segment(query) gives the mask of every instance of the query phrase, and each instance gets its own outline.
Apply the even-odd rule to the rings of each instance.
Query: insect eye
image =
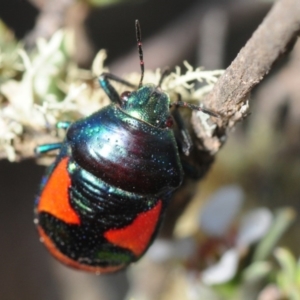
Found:
[[[126,101],[127,101],[131,93],[132,92],[126,91],[124,91],[120,96],[121,100],[125,102]]]
[[[173,126],[174,122],[174,121],[172,117],[173,116],[169,116],[165,123],[165,125],[167,128],[171,128]]]

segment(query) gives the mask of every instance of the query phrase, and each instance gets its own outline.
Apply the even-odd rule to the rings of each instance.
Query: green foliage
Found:
[[[276,274],[276,283],[284,298],[292,300],[300,300],[300,260],[297,261],[293,255],[288,249],[282,248],[277,248],[274,253],[274,255],[280,267],[279,271]]]

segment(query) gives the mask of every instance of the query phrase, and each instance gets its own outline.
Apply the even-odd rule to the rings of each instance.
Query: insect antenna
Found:
[[[135,21],[136,35],[137,42],[139,57],[140,61],[141,75],[140,81],[138,86],[139,88],[141,87],[143,83],[144,73],[144,69],[143,52],[141,38],[141,31],[140,24],[138,20]]]

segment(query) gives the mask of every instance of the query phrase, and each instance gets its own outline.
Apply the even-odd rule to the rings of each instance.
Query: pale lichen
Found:
[[[8,158],[11,162],[25,157],[34,149],[29,149],[25,155],[20,144],[28,142],[28,139],[37,141],[29,144],[33,147],[39,143],[37,136],[46,135],[55,130],[55,124],[59,121],[74,121],[82,117],[89,115],[109,103],[109,99],[97,82],[97,77],[103,72],[108,72],[104,65],[106,54],[105,50],[100,50],[94,60],[91,70],[80,69],[72,60],[72,33],[65,31],[57,31],[49,41],[39,40],[35,52],[27,53],[22,46],[14,41],[8,33],[9,41],[4,48],[4,42],[0,43],[0,105],[0,158]],[[212,89],[214,84],[223,71],[205,71],[201,68],[194,68],[184,61],[185,71],[178,67],[163,80],[162,89],[170,94],[171,100],[176,101],[179,93],[184,101],[200,104],[201,99]],[[161,74],[161,70],[154,71],[146,70],[144,82],[158,84]],[[140,76],[137,72],[125,76],[126,80],[138,84]],[[129,88],[116,83],[113,83],[119,93]],[[201,82],[199,86],[194,83]]]

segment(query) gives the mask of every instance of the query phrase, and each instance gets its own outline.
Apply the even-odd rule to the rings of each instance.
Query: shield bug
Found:
[[[158,85],[150,84],[143,84],[144,66],[139,22],[136,20],[136,32],[141,70],[141,77],[138,87],[109,73],[103,73],[99,78],[100,85],[111,100],[111,104],[103,108],[90,116],[70,124],[63,121],[57,125],[67,130],[63,143],[42,145],[36,148],[36,153],[45,153],[51,150],[60,149],[55,161],[50,167],[42,181],[41,188],[35,206],[35,222],[42,241],[54,257],[69,266],[83,270],[98,273],[113,272],[124,268],[141,257],[152,242],[157,233],[171,194],[180,186],[184,175],[177,144],[172,127],[173,118],[169,108],[187,106],[192,109],[203,110],[199,107],[188,104],[179,100],[171,104],[169,96],[160,87],[163,76]],[[125,92],[119,95],[109,81],[116,81],[134,89],[132,92]],[[211,111],[204,111],[215,116]]]

